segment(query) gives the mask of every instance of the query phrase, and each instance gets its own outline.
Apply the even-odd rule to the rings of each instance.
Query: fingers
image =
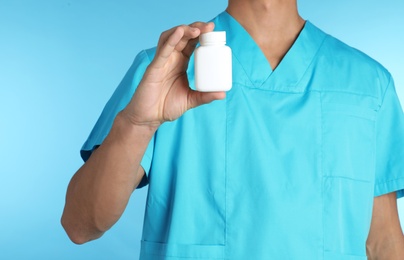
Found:
[[[189,57],[192,53],[198,41],[198,36],[202,33],[212,31],[214,27],[214,23],[207,23],[197,22],[188,26],[186,25],[182,25],[171,29],[162,33],[158,43],[156,56],[153,62],[158,67],[164,66],[170,56],[174,51],[183,52],[183,54]]]
[[[191,50],[193,45],[194,46],[193,50],[194,49],[198,41],[198,37],[200,34],[208,32],[213,30],[214,26],[214,23],[210,22],[211,23],[198,22],[194,22],[196,23],[193,23],[188,26],[180,26],[183,27],[185,32],[184,35],[181,40],[177,45],[175,48],[175,50],[180,52],[184,52],[184,50],[187,46],[191,46]],[[194,35],[188,34],[189,31],[194,32],[199,31],[197,35]]]
[[[194,28],[198,28],[200,30],[201,34],[204,33],[208,32],[213,31],[215,24],[212,22],[207,23],[201,22],[195,22],[189,25],[189,26]]]
[[[182,51],[186,44],[190,39],[198,37],[200,33],[199,29],[184,25],[175,27],[161,34],[159,42],[157,48],[157,52],[154,61],[155,66],[159,67],[164,66],[171,54],[175,51]]]
[[[190,90],[188,94],[188,109],[194,108],[201,105],[209,103],[215,100],[220,100],[225,98],[226,96],[226,92],[202,92],[191,90]]]
[[[215,26],[213,22],[206,23],[200,22],[196,22],[192,24],[190,24],[190,27],[197,28],[199,29],[200,33],[198,36],[201,34],[213,31],[214,27]],[[194,38],[190,40],[189,40],[187,44],[184,46],[183,51],[182,51],[185,56],[190,57],[195,49],[196,46],[199,40],[199,38]]]
[[[167,60],[173,52],[175,48],[180,41],[184,35],[185,31],[182,27],[177,27],[163,33],[160,37],[159,43],[157,47],[157,50],[156,55],[153,61],[156,67],[163,67]]]

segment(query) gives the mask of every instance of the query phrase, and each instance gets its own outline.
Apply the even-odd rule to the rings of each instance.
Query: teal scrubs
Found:
[[[369,57],[323,32],[308,21],[296,41],[274,72],[258,46],[240,24],[224,11],[213,20],[216,25],[215,30],[227,31],[227,44],[233,51],[233,86],[225,99],[190,110],[176,121],[164,123],[157,131],[148,147],[141,164],[147,174],[140,186],[148,184],[148,193],[141,249],[141,259],[306,259],[355,260],[366,259],[365,243],[369,232],[374,197],[396,191],[398,197],[404,196],[404,116],[389,72]],[[138,55],[128,73],[111,98],[82,149],[82,156],[85,161],[97,145],[101,144],[111,128],[114,117],[129,101],[145,70],[155,54],[155,49],[144,50]],[[192,57],[188,69],[189,85],[194,88],[194,63]]]

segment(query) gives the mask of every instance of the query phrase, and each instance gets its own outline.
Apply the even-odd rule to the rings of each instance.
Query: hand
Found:
[[[159,40],[155,57],[147,69],[132,99],[123,112],[130,120],[133,124],[157,127],[167,121],[172,121],[178,118],[189,109],[211,102],[211,101],[225,98],[225,92],[200,92],[190,89],[188,79],[186,72],[190,58],[196,46],[200,34],[212,31],[214,27],[214,23],[207,23],[197,22],[188,26],[182,25],[171,29],[162,33]]]

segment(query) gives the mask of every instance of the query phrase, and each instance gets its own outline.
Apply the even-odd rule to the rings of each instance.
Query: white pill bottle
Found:
[[[229,91],[232,86],[232,53],[230,47],[226,46],[226,31],[215,31],[212,32],[201,34],[199,40],[200,46],[196,48],[194,56],[195,61],[195,86],[197,91],[206,92]]]

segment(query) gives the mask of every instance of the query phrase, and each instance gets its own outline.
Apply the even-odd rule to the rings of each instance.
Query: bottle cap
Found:
[[[215,43],[224,44],[226,43],[226,31],[215,31],[206,33],[200,35],[200,39],[199,40],[201,45],[212,44],[217,44]]]

